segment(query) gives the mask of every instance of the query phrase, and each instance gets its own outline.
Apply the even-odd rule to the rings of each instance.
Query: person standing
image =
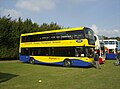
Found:
[[[117,62],[116,60],[116,65],[120,65],[120,51],[117,51],[116,58]]]
[[[95,64],[97,69],[101,69],[99,62],[99,55],[97,51],[96,50],[94,54],[94,58]]]

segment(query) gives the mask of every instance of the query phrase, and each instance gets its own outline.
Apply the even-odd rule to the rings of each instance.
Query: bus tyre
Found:
[[[30,61],[29,59],[30,64],[34,64],[34,60],[35,62],[34,58],[30,58]]]
[[[69,60],[64,60],[64,62],[63,66],[66,67],[70,67],[71,65],[71,61]]]

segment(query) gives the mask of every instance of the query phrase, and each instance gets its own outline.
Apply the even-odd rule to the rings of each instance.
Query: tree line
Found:
[[[103,36],[104,39],[115,39],[119,41],[120,41],[120,37],[109,37]]]
[[[36,24],[38,23],[33,23],[31,19],[28,19],[24,20],[20,17],[17,19],[12,19],[12,16],[11,18],[9,14],[8,16],[6,16],[0,17],[0,59],[8,59],[6,58],[13,59],[18,58],[19,54],[19,47],[20,35],[24,33],[36,32],[41,31],[52,30],[57,29],[61,29],[62,27],[56,23],[52,22],[50,24],[44,23],[41,25]],[[115,37],[113,38],[118,40],[120,41],[120,37],[116,37],[116,39]],[[107,37],[103,36],[105,40],[106,39],[110,39]]]
[[[27,19],[23,21],[23,20],[20,16],[19,18],[14,20],[8,15],[9,16],[0,17],[0,59],[10,58],[10,59],[14,58],[18,58],[19,54],[18,52],[19,48],[20,34],[34,32],[49,30],[54,29],[61,29],[61,26],[57,25],[57,23],[51,22],[50,24],[44,23],[43,24],[39,26],[37,23],[34,23],[30,20],[32,19]]]

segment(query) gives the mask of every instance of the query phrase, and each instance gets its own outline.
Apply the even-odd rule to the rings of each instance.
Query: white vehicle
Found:
[[[118,49],[120,52],[120,41],[118,41]]]
[[[116,51],[117,47],[118,49],[118,41],[115,39],[110,39],[108,40],[104,40],[104,43],[106,48],[106,52],[109,53],[114,53],[115,55]]]
[[[106,55],[105,52],[104,44],[103,37],[96,34],[94,35],[95,39],[95,50],[97,50],[99,54],[99,59],[100,57],[99,62],[99,63],[103,63],[105,60]]]
[[[116,59],[116,53],[118,46],[118,41],[115,39],[110,39],[108,40],[104,40],[105,46],[106,55],[106,59]]]

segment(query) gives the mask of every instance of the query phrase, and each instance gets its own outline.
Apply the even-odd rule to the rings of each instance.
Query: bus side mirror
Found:
[[[97,39],[95,35],[94,38],[95,42]]]

